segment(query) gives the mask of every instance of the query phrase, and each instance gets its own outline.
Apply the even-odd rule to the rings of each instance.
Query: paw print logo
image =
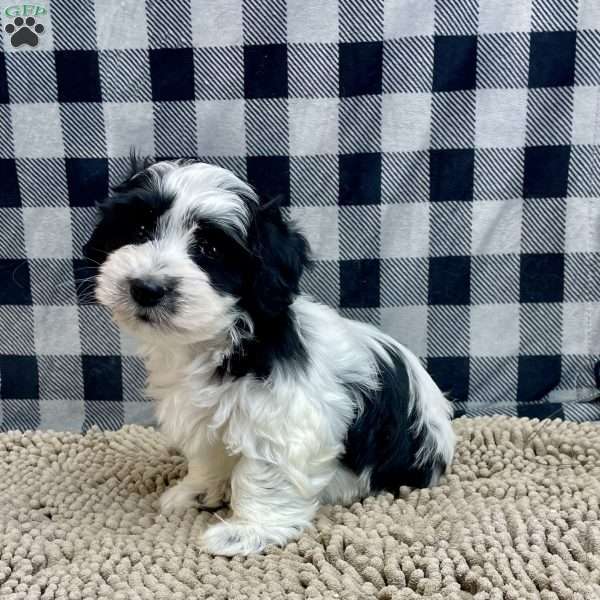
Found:
[[[15,48],[24,45],[28,45],[32,47],[38,46],[39,37],[44,31],[44,25],[37,23],[33,17],[27,17],[25,20],[20,17],[16,17],[13,22],[6,25],[4,29],[10,36],[11,45]]]

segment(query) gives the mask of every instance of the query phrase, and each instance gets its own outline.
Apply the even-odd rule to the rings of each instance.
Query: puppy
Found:
[[[401,485],[425,487],[436,483],[453,457],[454,442],[449,404],[416,357],[402,345],[370,325],[345,319],[331,309],[299,294],[299,281],[308,260],[308,241],[271,205],[261,205],[255,191],[229,171],[209,164],[183,160],[141,164],[133,157],[131,174],[99,207],[99,218],[84,253],[98,269],[95,281],[95,298],[110,309],[117,324],[137,337],[148,370],[148,394],[156,400],[158,422],[167,439],[186,456],[189,468],[186,477],[163,494],[159,503],[164,514],[194,506],[213,508],[230,499],[232,517],[208,528],[201,539],[206,551],[223,556],[260,552],[268,544],[286,544],[308,526],[321,503],[349,503],[381,490],[396,492]]]

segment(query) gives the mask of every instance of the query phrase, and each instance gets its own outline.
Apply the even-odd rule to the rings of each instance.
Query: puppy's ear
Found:
[[[266,317],[273,317],[282,313],[288,308],[299,291],[299,284],[303,271],[309,260],[309,246],[304,236],[296,230],[294,226],[284,220],[278,207],[272,203],[258,210],[253,220],[249,233],[249,243],[256,265],[251,283],[251,296],[248,300],[254,310]]]

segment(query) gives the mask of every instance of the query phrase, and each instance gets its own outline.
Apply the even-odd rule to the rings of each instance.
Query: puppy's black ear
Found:
[[[256,262],[249,301],[255,311],[266,317],[273,317],[285,312],[299,292],[299,284],[303,271],[309,260],[309,246],[304,236],[296,230],[294,226],[284,220],[278,207],[272,203],[257,211],[249,232],[249,245]]]

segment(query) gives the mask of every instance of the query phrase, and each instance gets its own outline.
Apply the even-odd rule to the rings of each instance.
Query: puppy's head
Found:
[[[171,343],[191,343],[202,342],[225,343],[238,335],[241,322],[246,335],[257,321],[264,322],[285,313],[298,291],[298,283],[307,259],[307,245],[305,239],[282,219],[278,207],[261,208],[254,190],[230,172],[212,165],[189,161],[159,162],[152,165],[140,165],[133,159],[132,173],[99,207],[98,221],[91,237],[84,249],[84,254],[98,268],[95,293],[98,301],[109,308],[118,324],[147,341],[167,340]]]

